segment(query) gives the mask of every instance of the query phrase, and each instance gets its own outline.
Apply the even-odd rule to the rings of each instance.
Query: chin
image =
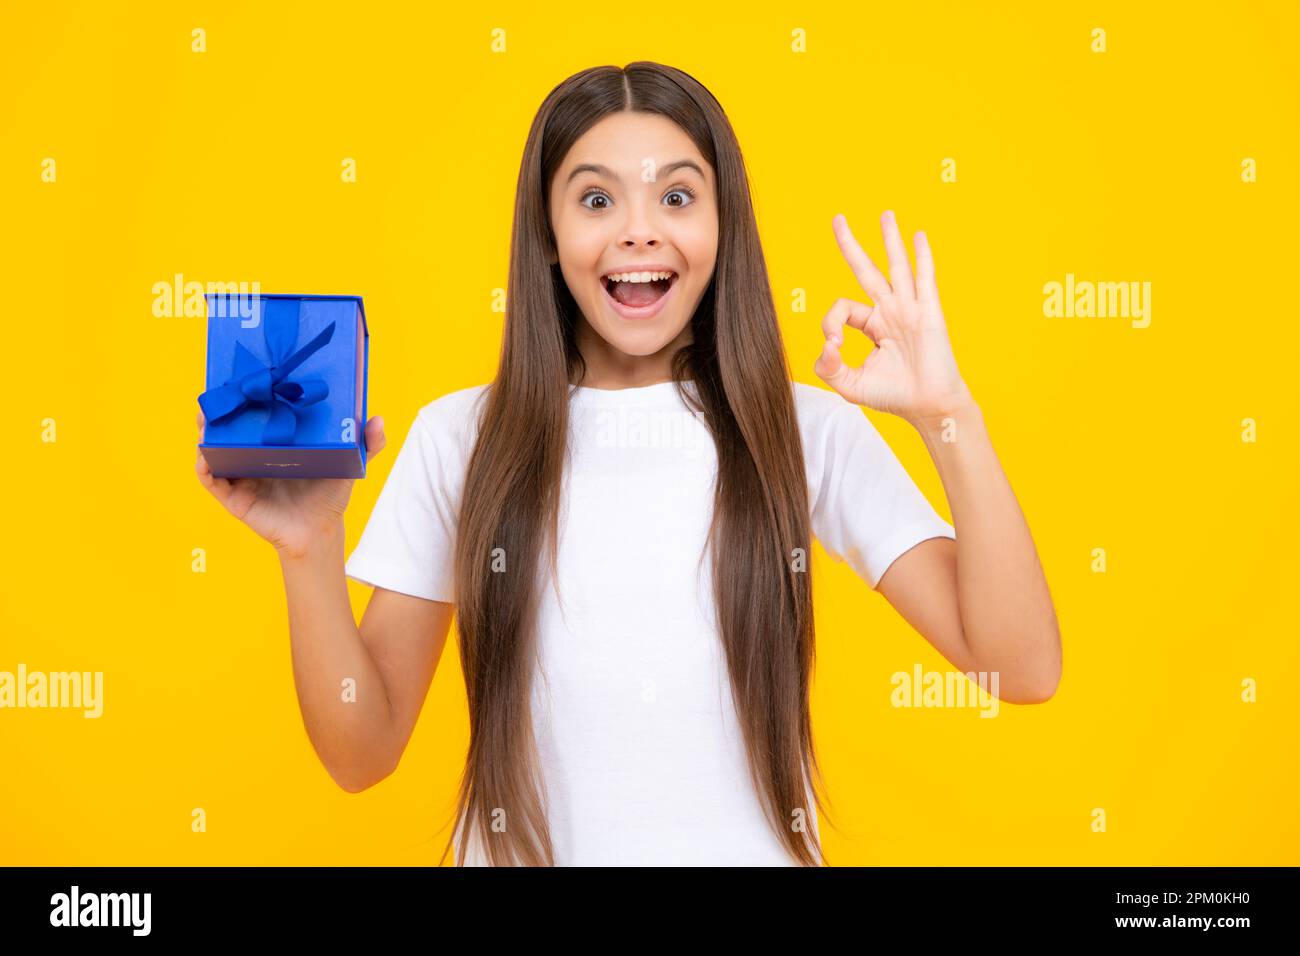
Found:
[[[648,324],[644,327],[636,330],[602,328],[601,333],[606,342],[624,354],[641,357],[651,356],[661,351],[675,336],[661,326],[653,327]]]

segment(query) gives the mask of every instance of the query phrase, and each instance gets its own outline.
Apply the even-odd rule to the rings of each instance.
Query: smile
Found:
[[[662,309],[678,279],[676,271],[668,269],[616,270],[601,276],[602,289],[613,310],[626,319],[647,319],[653,317]]]

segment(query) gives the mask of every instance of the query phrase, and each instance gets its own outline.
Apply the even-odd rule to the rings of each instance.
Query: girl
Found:
[[[821,322],[826,343],[813,368],[831,390],[791,383],[739,148],[719,103],[687,73],[649,62],[581,71],[551,91],[533,122],[522,160],[514,220],[504,341],[494,381],[447,394],[420,409],[355,550],[344,563],[343,517],[351,480],[214,480],[199,454],[198,477],[223,505],[277,548],[286,588],[296,685],[309,736],[329,773],[348,791],[364,790],[395,770],[415,724],[456,612],[471,731],[453,838],[461,865],[668,864],[821,865],[819,779],[808,713],[815,638],[807,558],[814,534],[836,560],[845,560],[960,671],[999,671],[1002,700],[1040,702],[1053,694],[1062,667],[1055,613],[1030,534],[950,351],[926,237],[915,234],[916,276],[891,213],[881,218],[890,275],[885,279],[838,215],[832,224],[841,252],[874,305],[839,299]],[[942,477],[954,524],[936,514],[858,406],[899,415],[919,429]],[[846,325],[865,333],[876,346],[860,369],[846,366],[838,354]],[[376,586],[358,629],[348,601],[344,575]],[[385,446],[381,419],[371,418],[365,435],[372,455]],[[356,680],[357,701],[340,703],[338,688],[345,677]]]

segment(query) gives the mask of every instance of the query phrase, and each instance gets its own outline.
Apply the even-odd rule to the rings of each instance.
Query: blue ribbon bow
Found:
[[[218,423],[252,408],[268,407],[270,415],[264,427],[261,442],[266,445],[292,444],[296,433],[300,411],[326,398],[329,392],[328,383],[318,378],[291,381],[287,378],[299,365],[329,342],[335,329],[334,321],[306,345],[289,355],[298,340],[301,302],[292,300],[263,299],[264,338],[272,361],[268,366],[241,343],[236,343],[233,373],[224,384],[207,390],[197,398],[207,422]]]

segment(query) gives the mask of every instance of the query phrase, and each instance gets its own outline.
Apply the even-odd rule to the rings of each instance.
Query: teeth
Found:
[[[651,272],[611,273],[602,277],[608,281],[619,282],[643,283],[671,278],[675,273],[668,271]]]

